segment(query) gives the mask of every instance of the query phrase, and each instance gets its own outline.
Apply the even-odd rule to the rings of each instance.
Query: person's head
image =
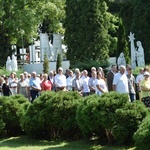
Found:
[[[15,75],[13,71],[10,75],[11,78],[15,78]]]
[[[97,72],[97,79],[101,79],[103,75],[102,76],[102,72],[98,71],[100,72]]]
[[[58,74],[63,74],[63,69],[64,68],[60,67],[58,69]]]
[[[146,79],[146,80],[150,77],[150,73],[146,71],[144,73],[144,79]]]
[[[97,76],[97,72],[95,71],[94,70],[91,74],[92,78],[96,78]]]
[[[87,70],[83,70],[83,76],[87,77],[88,73],[88,71]]]
[[[21,81],[24,80],[24,74],[20,74],[20,79]]]
[[[25,78],[29,77],[28,76],[28,72],[24,71],[26,72],[23,73]]]
[[[7,82],[8,84],[8,77],[6,77],[4,79],[6,84]]]
[[[49,76],[45,73],[44,75],[43,73],[43,80],[46,81],[48,77]]]
[[[127,72],[129,76],[130,75],[132,74],[132,68],[128,68]]]
[[[69,72],[69,76],[73,77],[73,71],[71,69]]]
[[[150,68],[147,66],[145,66],[144,71],[145,73],[145,71],[150,72]]]
[[[78,70],[77,69],[75,73],[77,78],[79,78],[81,75],[80,71]]]
[[[91,67],[91,72],[96,71],[96,68],[95,67]]]
[[[117,71],[117,66],[116,65],[112,65],[111,68],[112,71],[115,72]]]
[[[37,75],[35,71],[33,71],[31,75],[33,79],[34,78],[37,76]]]
[[[143,74],[144,72],[144,68],[140,68],[139,71],[140,74]]]
[[[129,64],[126,65],[126,70],[129,71],[127,70],[131,68],[131,65]]]
[[[122,65],[120,67],[120,73],[123,74],[125,73],[126,69],[126,67]]]
[[[50,77],[54,76],[54,72],[52,71],[50,71],[49,74]]]

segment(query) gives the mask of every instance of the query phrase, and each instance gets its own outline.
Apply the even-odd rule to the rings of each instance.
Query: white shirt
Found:
[[[136,84],[138,84],[143,80],[144,76],[143,74],[139,74],[136,78]]]
[[[83,93],[86,92],[90,92],[89,85],[88,85],[90,77],[89,79],[88,75],[86,78],[85,76],[82,78],[83,82],[83,87],[82,91]]]
[[[68,90],[72,90],[72,86],[74,77],[69,76],[66,80],[67,84],[66,82],[68,89]]]
[[[123,93],[129,93],[128,85],[128,81],[127,77],[125,73],[123,74],[122,75],[119,71],[118,73],[114,75],[113,84],[114,85],[116,85],[116,92]]]
[[[61,75],[59,74],[58,73],[55,77],[55,83],[56,87],[59,87],[66,86],[66,76],[62,74]]]
[[[106,92],[108,92],[107,88],[106,83],[103,79],[96,79],[95,86],[98,85],[99,85],[101,89],[102,89]],[[104,93],[100,91],[99,90],[96,86],[96,89],[95,94],[100,95],[102,95]]]

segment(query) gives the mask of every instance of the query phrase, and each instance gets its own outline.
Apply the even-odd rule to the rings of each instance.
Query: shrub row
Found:
[[[51,138],[74,139],[78,139],[83,137],[88,139],[94,137],[100,138],[99,139],[104,142],[108,142],[120,144],[128,144],[133,142],[133,135],[137,145],[140,146],[142,143],[150,140],[146,137],[150,135],[149,129],[150,127],[149,121],[150,117],[146,117],[149,113],[147,108],[139,100],[131,104],[128,100],[128,96],[125,94],[121,94],[114,92],[107,93],[102,95],[101,97],[97,95],[92,95],[84,98],[79,96],[78,92],[60,92],[56,93],[54,92],[48,91],[42,93],[40,97],[38,97],[31,105],[27,100],[27,99],[20,95],[8,97],[0,97],[0,135],[6,135],[10,136],[15,135],[20,135],[24,131],[29,135],[38,138]],[[147,131],[143,132],[143,127]],[[143,142],[138,143],[139,140]]]

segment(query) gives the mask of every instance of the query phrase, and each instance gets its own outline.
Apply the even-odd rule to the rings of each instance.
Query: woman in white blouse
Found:
[[[108,92],[107,85],[106,87],[106,82],[104,81],[103,76],[101,72],[98,72],[97,74],[97,78],[95,83],[96,87],[96,92],[94,92],[98,95],[102,95],[103,93]]]

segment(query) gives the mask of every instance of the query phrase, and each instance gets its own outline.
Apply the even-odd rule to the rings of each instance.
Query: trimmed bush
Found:
[[[104,94],[101,97],[96,95],[93,95],[85,98],[83,102],[81,103],[77,109],[77,114],[76,118],[80,128],[81,128],[84,137],[89,138],[94,135],[95,136],[99,137],[100,139],[107,140],[108,143],[112,143],[116,142],[118,144],[126,144],[126,142],[131,142],[132,137],[134,133],[137,129],[142,120],[146,115],[147,114],[147,110],[143,104],[139,102],[131,103],[129,101],[128,95],[126,94],[120,94],[115,92],[112,92]]]
[[[78,138],[81,134],[80,135],[81,132],[78,127],[77,123],[75,119],[76,114],[76,110],[81,98],[77,92],[60,92],[54,93],[56,92],[46,91],[48,92],[43,92],[41,96],[33,102],[33,103],[28,109],[25,115],[22,119],[22,128],[30,135],[37,138],[60,138]]]
[[[144,150],[148,150],[150,147],[150,113],[143,121],[139,127],[139,129],[135,132],[133,137],[135,142],[135,145],[140,149]]]
[[[23,96],[22,95],[18,95],[16,96],[4,97],[0,97],[0,129],[0,135],[3,136],[13,136],[20,135],[22,132],[20,124],[20,119],[23,114],[24,113],[26,108],[28,107],[29,103],[27,99]]]
[[[147,108],[139,101],[136,101],[132,103],[127,103],[121,108],[116,110],[115,114],[116,116],[116,124],[114,124],[113,131],[113,133],[118,144],[129,144],[133,143],[133,136],[134,134],[137,130],[143,119],[147,116],[148,112]]]

